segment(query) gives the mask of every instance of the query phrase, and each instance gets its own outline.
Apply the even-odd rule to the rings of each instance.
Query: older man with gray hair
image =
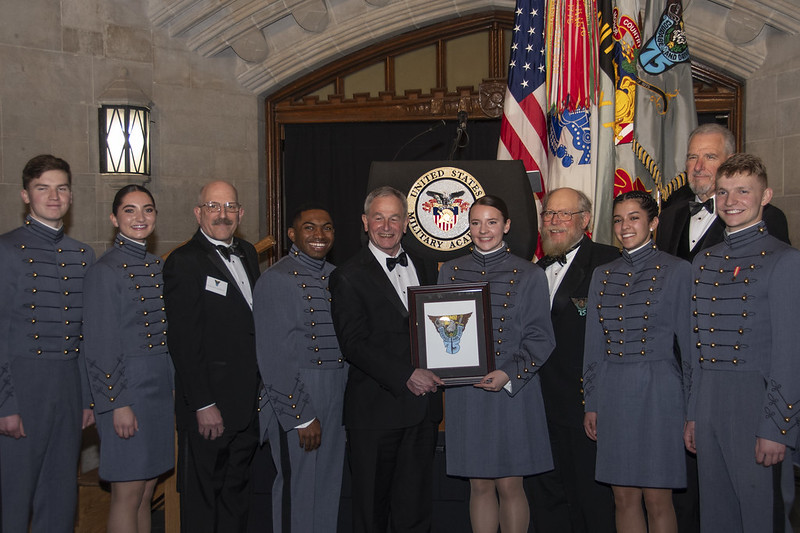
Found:
[[[425,269],[422,260],[404,252],[400,241],[408,228],[408,213],[405,195],[392,187],[380,187],[367,195],[361,222],[370,242],[351,259],[332,272],[330,280],[333,322],[343,356],[350,364],[344,404],[344,418],[352,477],[353,532],[385,532],[390,523],[392,531],[430,532],[432,515],[432,470],[438,423],[442,416],[442,398],[437,390],[444,382],[429,370],[414,368],[411,361],[407,288],[413,285],[426,285],[434,280],[434,272]]]
[[[660,221],[656,237],[657,248],[690,261],[700,251],[722,242],[725,225],[718,216],[715,207],[715,187],[717,168],[735,152],[735,139],[731,131],[715,122],[698,126],[689,137],[686,160],[687,186],[691,193],[682,188],[675,193],[676,198],[665,207],[659,217]],[[769,203],[764,210],[763,218],[771,235],[789,244],[787,220],[783,212]]]
[[[594,481],[596,444],[586,438],[583,428],[583,411],[582,372],[587,299],[590,279],[594,268],[619,257],[619,251],[614,247],[592,242],[587,234],[592,216],[590,199],[583,193],[570,187],[552,190],[545,199],[542,213],[541,240],[545,256],[537,264],[545,270],[549,285],[551,304],[551,318],[556,340],[556,347],[540,373],[555,470],[526,479],[526,490],[533,508],[532,519],[537,531],[551,531],[581,533],[614,531],[613,497],[610,488]]]

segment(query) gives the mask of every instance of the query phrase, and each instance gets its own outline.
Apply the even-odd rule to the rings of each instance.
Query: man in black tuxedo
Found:
[[[258,441],[257,409],[259,380],[255,348],[255,331],[252,313],[252,289],[259,274],[257,255],[252,244],[233,237],[243,213],[236,189],[227,182],[211,182],[202,189],[194,213],[200,227],[191,240],[170,254],[164,266],[164,293],[168,325],[168,345],[176,369],[175,396],[176,419],[179,439],[178,468],[182,531],[188,533],[217,532],[222,533],[246,531],[249,500],[249,470]]]
[[[541,380],[555,469],[526,479],[526,491],[531,502],[533,524],[537,532],[581,533],[614,532],[615,526],[611,487],[595,482],[596,443],[586,437],[583,427],[584,413],[582,387],[584,335],[589,284],[594,269],[619,257],[618,248],[593,242],[586,234],[591,218],[591,201],[582,192],[569,188],[560,188],[550,192],[544,201],[541,236],[543,250],[547,254],[537,264],[545,270],[550,290],[552,322],[557,346],[539,373]]]
[[[686,161],[686,169],[688,184],[674,193],[670,199],[669,205],[662,210],[656,235],[656,244],[659,249],[692,262],[699,252],[723,241],[725,223],[717,215],[715,200],[716,173],[719,166],[735,152],[735,138],[729,129],[714,123],[699,125],[689,136]],[[687,452],[687,489],[675,490],[673,498],[679,529],[683,533],[696,533],[700,532],[699,497],[696,456]],[[770,234],[789,244],[788,225],[784,212],[768,203],[763,209],[762,217]]]
[[[726,127],[713,123],[701,125],[691,133],[688,144],[686,166],[688,184],[677,191],[670,200],[669,205],[662,210],[656,238],[656,243],[658,248],[671,254],[691,261],[699,251],[722,242],[725,225],[717,215],[714,203],[716,175],[717,168],[735,152],[735,137]],[[789,243],[787,219],[780,209],[768,203],[764,208],[763,217],[769,233],[782,241]]]
[[[351,259],[332,273],[330,282],[334,326],[342,353],[350,365],[344,404],[344,419],[352,478],[353,520],[355,533],[386,533],[389,522],[393,532],[426,532],[431,530],[432,500],[432,469],[438,424],[442,416],[441,395],[436,388],[444,383],[430,370],[414,368],[411,363],[407,287],[426,284],[433,280],[433,272],[426,272],[420,259],[410,257],[402,250],[401,240],[407,229],[408,221],[406,197],[392,187],[380,187],[367,195],[362,220],[370,242]]]

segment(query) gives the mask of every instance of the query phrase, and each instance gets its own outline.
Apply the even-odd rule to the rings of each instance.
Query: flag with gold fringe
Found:
[[[613,58],[614,99],[614,114],[613,123],[608,125],[613,132],[612,150],[614,165],[611,184],[605,192],[613,196],[633,190],[642,190],[653,191],[652,182],[648,188],[636,174],[636,159],[632,146],[636,126],[634,120],[638,78],[636,64],[636,58],[642,43],[639,18],[642,10],[640,0],[616,0],[613,4],[611,18],[611,36],[609,45],[604,47],[601,42],[601,57],[604,52]],[[612,206],[607,205],[604,213],[610,222]],[[612,237],[602,242],[615,242]],[[602,178],[598,175],[598,188]],[[611,233],[610,223],[607,231]]]
[[[550,111],[548,129],[549,161],[548,190],[568,186],[582,191],[593,200],[595,195],[597,147],[594,143],[598,132],[597,103],[599,97],[597,8],[595,0],[549,0],[547,7],[547,24],[545,34],[547,45],[548,104]]]
[[[666,199],[675,190],[685,183],[685,163],[686,145],[690,132],[698,125],[694,101],[689,49],[683,22],[683,10],[681,0],[647,0],[644,29],[644,41],[637,56],[638,77],[636,90],[633,146],[637,159],[637,176],[645,182],[651,181],[661,199]]]
[[[541,170],[544,192],[565,186],[583,191],[594,203],[594,239],[600,242],[614,242],[610,221],[614,195],[631,190],[644,190],[665,198],[685,182],[684,166],[686,143],[696,121],[688,46],[683,28],[681,0],[517,0],[509,76],[497,159],[521,159],[528,170]]]
[[[614,188],[614,178],[616,167],[615,131],[616,71],[616,50],[618,46],[614,37],[614,14],[616,13],[613,0],[598,0],[598,10],[597,14],[599,34],[599,52],[598,56],[600,92],[597,108],[598,118],[597,157],[593,220],[593,239],[599,242],[613,242],[613,235],[611,222]]]

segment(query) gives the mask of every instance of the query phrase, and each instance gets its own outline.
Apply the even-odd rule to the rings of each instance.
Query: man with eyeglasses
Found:
[[[541,233],[542,248],[546,255],[537,264],[544,269],[548,280],[551,304],[551,318],[556,340],[556,347],[539,373],[547,418],[555,467],[553,471],[526,479],[526,491],[531,502],[533,523],[536,531],[554,531],[572,533],[614,532],[613,497],[610,488],[595,481],[596,444],[585,437],[583,426],[584,417],[582,379],[585,322],[589,283],[594,269],[617,258],[620,252],[614,247],[595,243],[586,235],[591,219],[591,200],[583,193],[570,187],[552,190],[545,198],[542,215]]]
[[[178,463],[178,489],[181,495],[181,531],[189,533],[246,531],[248,513],[250,467],[259,439],[257,413],[259,376],[256,357],[252,291],[259,274],[257,255],[252,244],[233,236],[244,212],[234,187],[227,182],[218,181],[207,184],[201,191],[194,213],[200,227],[191,240],[170,254],[164,266],[164,295],[169,328],[168,341],[176,372],[175,387],[176,420],[179,440]]]

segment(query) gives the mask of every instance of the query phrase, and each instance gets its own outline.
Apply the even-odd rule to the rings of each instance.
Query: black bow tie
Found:
[[[229,261],[231,260],[231,255],[234,255],[240,258],[244,258],[244,254],[240,246],[235,241],[229,246],[221,245],[217,245],[216,247],[225,259]]]
[[[566,254],[562,254],[558,255],[545,256],[543,257],[536,263],[544,269],[557,262],[561,265],[566,264],[567,260]]]
[[[386,258],[386,264],[389,271],[393,271],[397,264],[399,264],[405,268],[408,264],[408,258],[406,252],[402,252],[395,258],[390,257]]]
[[[536,264],[545,269],[551,265],[557,262],[561,265],[565,265],[567,261],[567,255],[578,248],[582,243],[585,236],[576,243],[571,247],[565,253],[556,255],[546,255],[541,258]]]
[[[693,216],[697,214],[704,208],[710,213],[713,214],[714,212],[714,198],[709,198],[704,202],[690,201],[689,203],[690,215]]]

